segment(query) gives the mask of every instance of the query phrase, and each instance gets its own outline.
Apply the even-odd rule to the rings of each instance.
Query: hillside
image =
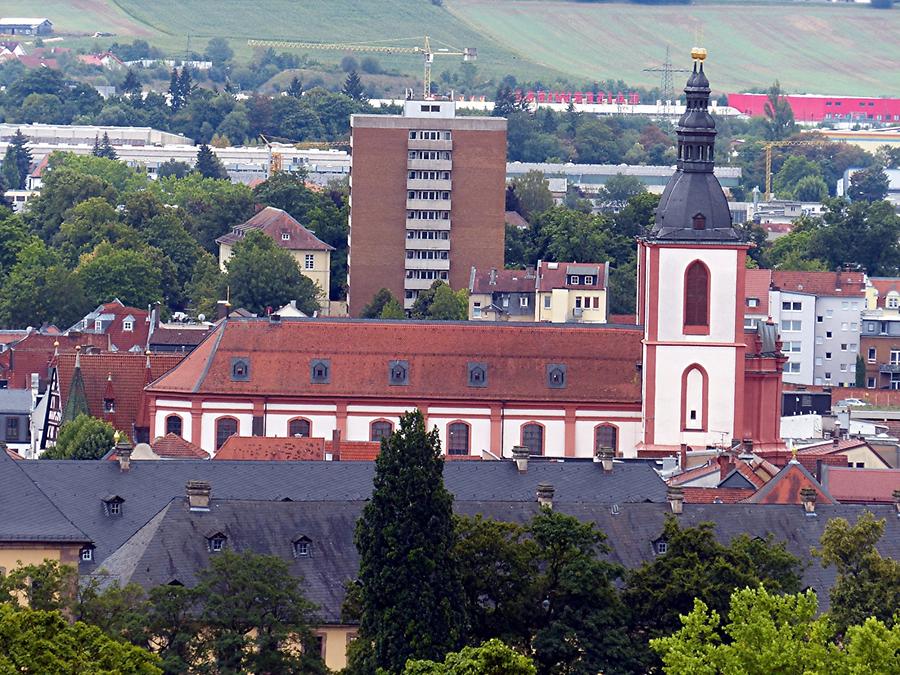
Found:
[[[99,30],[115,33],[118,39],[140,37],[174,54],[184,53],[190,34],[190,47],[201,52],[209,36],[229,37],[240,58],[250,55],[244,40],[251,37],[353,42],[381,40],[388,44],[414,44],[399,39],[428,34],[436,41],[458,47],[475,46],[479,50],[478,71],[482,78],[511,73],[524,80],[567,78],[576,81],[620,79],[636,85],[658,85],[658,76],[642,69],[662,62],[666,45],[671,45],[676,66],[687,65],[689,48],[698,32],[709,50],[716,88],[720,91],[767,87],[777,77],[789,91],[895,96],[900,87],[900,9],[879,11],[857,6],[790,4],[705,3],[688,6],[649,6],[626,4],[599,4],[553,0],[445,0],[442,8],[427,0],[330,0],[324,3],[289,0],[42,0],[40,14],[50,17],[65,44],[88,45],[100,42],[86,37]],[[387,65],[416,75],[421,68],[417,56],[378,56]],[[34,14],[31,0],[0,0],[0,15]],[[437,58],[434,73],[458,68],[458,58]],[[325,63],[339,60],[341,52],[315,52],[310,55]]]

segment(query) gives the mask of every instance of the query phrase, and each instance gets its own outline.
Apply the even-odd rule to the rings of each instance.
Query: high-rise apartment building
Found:
[[[351,120],[352,162],[350,184],[349,312],[356,317],[382,287],[390,290],[409,310],[420,293],[439,279],[448,282],[454,290],[468,287],[470,268],[503,268],[506,153],[506,119],[475,116],[456,117],[454,101],[410,100],[405,102],[403,115],[352,115]]]

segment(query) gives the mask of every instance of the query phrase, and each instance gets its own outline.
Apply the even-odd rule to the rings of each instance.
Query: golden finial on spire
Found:
[[[796,462],[797,460],[797,448],[793,441],[793,439],[790,443],[790,450],[792,457],[792,461]]]
[[[694,46],[691,51],[691,57],[696,61],[703,62],[707,56],[707,52],[706,48]]]
[[[121,437],[120,433],[117,429],[114,433],[114,443],[117,444],[119,443]]]

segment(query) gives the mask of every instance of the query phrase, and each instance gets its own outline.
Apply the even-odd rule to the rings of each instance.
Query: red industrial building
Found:
[[[788,95],[784,97],[790,104],[795,118],[798,122],[849,121],[857,122],[864,121],[870,123],[887,123],[900,122],[900,98],[881,98],[813,95]],[[764,116],[767,99],[767,94],[728,94],[728,105],[750,116]]]

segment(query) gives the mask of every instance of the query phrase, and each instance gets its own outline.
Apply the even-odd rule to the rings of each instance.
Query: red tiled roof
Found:
[[[877,291],[876,302],[877,308],[884,308],[887,295],[892,291],[900,294],[900,278],[876,277],[869,277],[868,281]]]
[[[758,489],[764,485],[767,481],[755,473],[751,467],[744,461],[739,459],[735,465],[735,470]]]
[[[693,504],[732,503],[737,503],[749,498],[756,492],[752,489],[736,488],[726,488],[684,487],[683,490],[685,503]]]
[[[636,314],[610,314],[607,319],[609,324],[636,325]]]
[[[169,373],[152,384],[148,390],[157,394],[215,394],[291,396],[350,396],[357,398],[432,400],[585,401],[601,404],[637,405],[640,401],[641,330],[623,327],[519,324],[484,324],[473,322],[395,322],[307,319],[286,319],[276,322],[264,319],[229,319],[218,324],[214,333]],[[313,359],[330,359],[330,382],[310,384],[308,367]],[[389,361],[408,361],[408,385],[389,385]],[[468,363],[478,362],[487,364],[487,387],[468,386]],[[565,387],[548,388],[547,369],[551,363],[566,366]],[[249,359],[249,379],[237,382],[231,377],[232,360],[240,358]]]
[[[374,461],[377,457],[380,451],[381,443],[376,441],[346,441],[342,440],[339,445],[340,451],[340,461]],[[325,453],[333,453],[333,442],[329,440],[325,442]]]
[[[278,461],[323,460],[325,452],[325,442],[323,438],[298,437],[277,438],[273,437],[243,437],[234,435],[228,438],[219,450],[214,454],[213,460],[257,460]]]
[[[772,270],[773,285],[780,290],[807,293],[818,296],[865,297],[865,280],[863,272],[817,272]]]
[[[868,447],[868,443],[865,440],[856,438],[849,438],[845,439],[839,439],[836,444],[832,439],[823,440],[822,442],[800,448],[797,450],[798,456],[814,456],[829,455],[861,447]]]
[[[496,292],[503,293],[535,293],[536,279],[533,269],[530,276],[526,276],[526,270],[494,269],[495,270],[476,270],[472,285],[472,293],[489,294]],[[493,275],[494,283],[490,283]]]
[[[108,346],[108,338],[104,335],[73,333],[66,335],[47,334],[32,332],[0,355],[0,375],[8,379],[8,387],[19,389],[31,387],[30,379],[32,373],[38,373],[42,383],[46,382],[49,374],[49,367],[58,343],[59,354],[70,352],[74,360],[74,347],[95,347],[105,350]]]
[[[816,480],[807,469],[797,462],[789,462],[776,476],[753,494],[747,501],[758,504],[801,504],[800,490],[810,486],[816,490],[818,502],[824,504],[833,504],[836,500]]]
[[[136,347],[142,351],[146,348],[149,331],[148,310],[124,306],[120,301],[116,300],[99,306],[93,313],[112,314],[114,319],[107,325],[104,321],[103,333],[109,337],[110,349],[114,348],[119,351],[128,351]],[[124,321],[130,317],[134,323],[131,331],[124,330]],[[93,331],[93,325],[87,325],[83,330],[88,333]]]
[[[772,279],[772,270],[766,269],[749,269],[745,271],[745,301],[744,312],[748,314],[759,314],[769,316],[769,290]],[[757,307],[749,307],[746,300],[753,297],[759,301]]]
[[[247,230],[260,230],[272,238],[278,246],[290,250],[309,250],[332,251],[333,247],[322,241],[284,210],[273,207],[265,207],[245,223],[235,226],[233,231],[218,238],[216,243],[233,245],[242,239]],[[289,234],[289,240],[282,239],[283,233]]]
[[[95,417],[107,419],[113,426],[129,435],[136,423],[146,380],[146,355],[123,352],[102,352],[98,354],[82,354],[80,358],[82,375],[90,414]],[[61,393],[61,406],[65,407],[74,370],[75,353],[60,354],[59,363],[59,381]],[[185,354],[153,354],[149,356],[151,367],[151,378],[156,379],[181,362]],[[110,375],[112,375],[112,388],[115,394],[115,412],[108,414],[103,413],[103,399]]]
[[[169,433],[164,436],[156,438],[151,445],[152,449],[160,458],[167,459],[205,459],[209,458],[209,454],[196,445],[173,433]]]
[[[538,277],[538,290],[542,292],[563,288],[587,290],[604,290],[607,274],[607,263],[576,263],[540,261],[537,269]],[[583,284],[573,285],[568,283],[568,276],[573,274],[582,277],[586,274],[594,277],[594,283],[590,285]]]
[[[823,484],[836,499],[843,503],[894,503],[893,491],[900,489],[900,469],[864,469],[833,466],[829,466],[823,472]]]
[[[717,474],[721,471],[717,463],[707,463],[687,470],[668,479],[667,483],[670,485],[682,485],[688,482],[713,474]]]

